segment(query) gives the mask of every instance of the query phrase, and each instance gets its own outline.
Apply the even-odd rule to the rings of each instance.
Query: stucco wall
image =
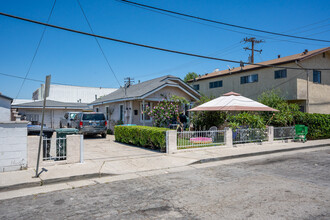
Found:
[[[147,100],[151,98],[156,98],[161,100],[165,98],[165,97],[169,98],[173,95],[174,95],[186,98],[189,101],[194,101],[191,96],[190,96],[185,92],[179,88],[175,87],[166,87],[164,88],[159,90],[149,96],[145,98]]]
[[[5,99],[7,98],[0,97],[0,122],[7,122],[11,120],[11,100]]]
[[[27,166],[27,122],[6,122],[8,123],[2,122],[4,123],[0,123],[0,172],[19,170]]]

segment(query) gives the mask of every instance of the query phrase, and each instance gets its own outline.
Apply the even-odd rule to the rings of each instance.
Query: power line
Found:
[[[94,34],[80,31],[63,27],[50,24],[17,16],[8,14],[1,12],[0,11],[0,15],[12,18],[29,22],[54,28],[66,31],[84,35],[95,37],[108,40],[122,43],[137,46],[166,52],[178,54],[195,57],[213,60],[228,62],[247,65],[251,65],[265,67],[283,68],[290,69],[299,69],[301,68],[290,67],[271,65],[262,64],[258,63],[254,64],[247,62],[238,61],[226,59],[207,56],[196,54],[185,52],[174,50],[163,48],[138,43],[122,40]],[[322,68],[318,70],[330,70],[330,69],[322,69]],[[308,68],[307,69],[311,70],[314,68]]]
[[[42,80],[36,79],[24,77],[16,75],[9,74],[1,72],[0,71],[0,75],[1,75],[13,78],[22,79],[29,81],[32,81],[40,83],[40,82],[43,83],[46,81]],[[56,82],[52,82],[52,84],[63,85],[69,86],[73,86],[72,84],[68,84]],[[17,100],[17,97],[16,98]]]
[[[109,68],[113,74],[120,88],[120,86],[121,86],[117,77],[113,69],[110,64],[110,63],[105,54],[97,38],[95,36],[94,39],[95,39],[97,44],[98,44],[98,46],[101,51],[103,56],[106,61]],[[77,0],[77,2],[82,12],[89,27],[92,33],[93,35],[94,33],[94,32],[89,21],[87,17],[79,0]]]
[[[315,41],[326,42],[330,42],[330,40],[317,39],[313,38],[302,37],[298,36],[285,34],[281,33],[273,32],[259,29],[241,26],[223,22],[213,20],[196,16],[182,13],[164,9],[160,8],[130,1],[124,0],[115,0],[117,1],[127,3],[134,6],[140,6],[146,8],[150,8],[156,10],[165,12],[178,15],[196,19],[209,22],[233,27],[258,32],[286,37],[295,38],[299,39]]]
[[[30,63],[29,67],[21,85],[16,96],[16,100],[17,99],[25,82],[25,80],[28,76],[29,74],[35,59],[44,36],[47,26],[44,26],[44,28],[42,34],[40,38],[37,46],[32,59]],[[54,9],[56,2],[56,0],[54,0],[54,2],[49,15],[47,21],[48,24],[49,22]]]
[[[218,27],[220,26],[213,25],[206,23],[201,22],[194,20],[187,19],[183,17],[177,16],[159,11],[148,8],[146,8],[136,5],[132,5],[132,6],[146,10],[156,13],[182,20],[190,22],[195,23],[206,26],[223,30],[231,32],[236,33],[247,35],[251,35],[250,33],[246,32],[239,31],[226,28]],[[278,41],[282,41],[291,43],[300,44],[307,45],[305,44],[312,45],[323,46],[325,45],[309,43],[304,43],[291,40],[274,38],[267,36],[263,36],[255,34],[253,34],[253,36],[270,39],[274,40],[275,39]],[[126,3],[124,4],[128,4],[130,3]],[[311,23],[310,25],[312,25]],[[306,26],[308,26],[307,24]]]

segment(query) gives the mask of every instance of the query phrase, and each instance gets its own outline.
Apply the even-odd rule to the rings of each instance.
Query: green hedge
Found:
[[[166,146],[166,131],[170,129],[164,128],[153,127],[143,126],[115,126],[114,132],[115,134],[115,140],[119,142],[136,145],[137,146],[156,148],[157,149],[164,150]]]
[[[330,115],[328,114],[319,114],[313,113],[315,114],[304,113],[300,113],[295,116],[295,124],[300,124],[308,126],[308,133],[307,138],[311,140],[316,139],[321,139],[330,138]]]

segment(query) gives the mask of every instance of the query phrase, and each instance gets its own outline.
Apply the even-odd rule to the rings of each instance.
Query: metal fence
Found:
[[[43,159],[44,161],[49,160],[59,161],[60,160],[66,160],[66,152],[67,154],[66,147],[66,138],[49,138],[43,137],[43,146],[42,144],[43,150]]]
[[[274,140],[278,140],[293,139],[295,135],[295,127],[293,126],[291,127],[274,127]]]
[[[209,147],[223,145],[225,144],[225,131],[223,130],[214,130],[210,131],[187,131],[177,132],[177,148],[179,149],[196,148],[205,147]]]
[[[268,134],[267,129],[248,128],[246,129],[239,129],[233,130],[233,142],[234,144],[247,143],[260,142],[269,140],[268,139]]]

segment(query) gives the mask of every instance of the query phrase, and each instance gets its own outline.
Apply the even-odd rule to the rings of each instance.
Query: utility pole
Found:
[[[127,88],[133,84],[134,82],[134,78],[129,77],[125,77],[127,78],[124,78],[125,86]]]
[[[255,40],[257,39],[253,37],[249,38],[245,37],[247,38],[244,38],[243,40],[245,43],[250,42],[251,42],[251,48],[246,47],[242,49],[249,50],[251,50],[252,51],[251,56],[251,61],[249,62],[254,63],[254,51],[259,52],[261,55],[262,50],[256,50],[254,49],[255,45],[255,44],[260,43],[266,42],[263,40]]]

